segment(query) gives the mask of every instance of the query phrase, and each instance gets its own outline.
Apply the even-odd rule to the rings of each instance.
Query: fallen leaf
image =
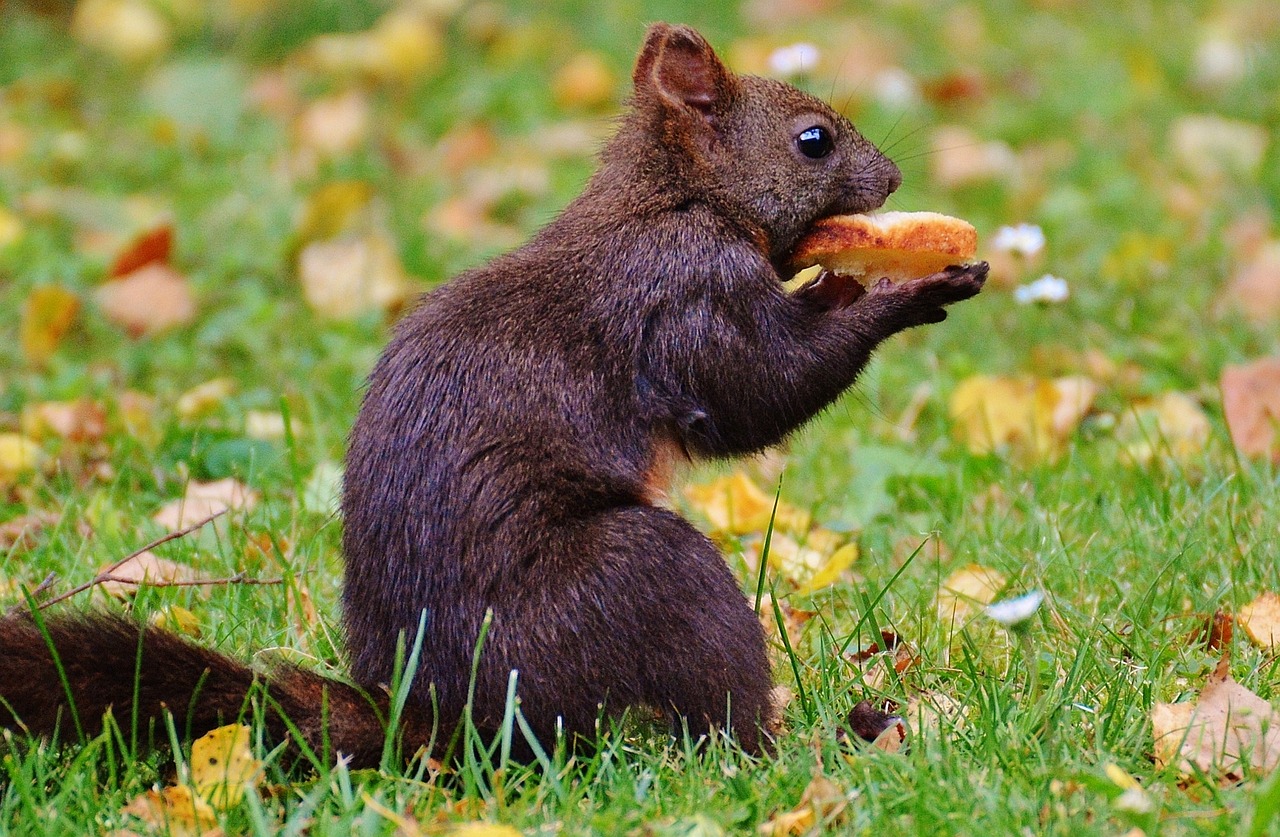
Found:
[[[568,109],[596,109],[612,103],[617,81],[608,61],[599,52],[585,51],[575,55],[555,73],[551,84],[552,94],[558,106]]]
[[[782,613],[783,624],[779,625],[771,594],[766,593],[762,596],[759,617],[760,622],[768,637],[772,638],[776,637],[780,641],[782,637],[782,630],[786,631],[787,641],[793,648],[797,646],[802,638],[804,626],[817,612],[804,610],[793,607],[787,600],[779,600],[776,609]]]
[[[952,573],[943,583],[936,596],[936,611],[940,620],[948,624],[964,621],[993,601],[995,597],[1007,584],[1005,577],[996,570],[973,563]]]
[[[1280,319],[1280,241],[1273,241],[1265,244],[1243,264],[1237,269],[1228,287],[1228,293],[1244,316],[1255,323],[1263,323]]]
[[[853,564],[859,556],[859,546],[855,543],[849,543],[834,551],[812,574],[810,578],[796,589],[795,595],[807,595],[835,584],[840,578]]]
[[[321,35],[312,40],[305,53],[308,63],[318,71],[341,76],[364,76],[379,81],[409,82],[424,76],[438,66],[444,54],[444,41],[437,25],[426,15],[407,4],[389,11],[368,30],[362,32]]]
[[[154,262],[128,275],[101,285],[95,292],[96,300],[108,319],[123,328],[134,338],[155,334],[193,322],[196,312],[196,301],[187,278],[168,265]]]
[[[1268,142],[1267,129],[1260,125],[1226,118],[1213,114],[1187,114],[1177,118],[1170,127],[1170,144],[1174,157],[1187,172],[1202,180],[1211,180],[1234,176],[1251,178],[1255,176],[1266,153]]]
[[[877,709],[868,701],[864,700],[856,704],[846,717],[846,726],[849,731],[863,741],[872,744],[875,748],[894,753],[902,751],[906,744],[908,733],[907,724],[901,716],[884,712]]]
[[[957,730],[963,727],[968,715],[968,708],[955,698],[945,693],[936,691],[924,691],[911,696],[902,714],[911,726],[911,733],[919,737],[927,733],[942,730],[945,724],[948,729]]]
[[[1233,680],[1228,672],[1228,663],[1225,658],[1209,678],[1197,701],[1176,704],[1158,703],[1151,710],[1156,763],[1161,769],[1173,765],[1181,775],[1190,775],[1198,771],[1236,782],[1250,770],[1265,773],[1275,769],[1280,762],[1280,716],[1269,703]]]
[[[1230,647],[1233,636],[1233,625],[1236,619],[1228,612],[1219,610],[1205,619],[1204,624],[1191,633],[1189,640],[1194,643],[1201,643],[1209,652],[1221,653]]]
[[[761,490],[744,471],[739,470],[730,475],[718,478],[707,484],[689,486],[685,491],[685,495],[691,505],[708,519],[716,530],[727,534],[742,535],[767,530],[774,507],[774,497]],[[811,521],[810,515],[779,499],[774,519],[775,531],[802,532],[808,529]]]
[[[49,361],[73,323],[80,307],[79,298],[72,292],[59,286],[43,285],[33,288],[24,301],[22,310],[20,330],[20,341],[24,355],[29,362],[41,366]]]
[[[127,390],[119,395],[116,405],[117,416],[124,432],[135,439],[149,443],[157,441],[159,433],[155,423],[155,399],[151,396],[135,390]]]
[[[168,22],[148,3],[141,0],[79,0],[72,15],[70,32],[81,42],[124,61],[143,62],[159,56],[168,49],[172,35]]]
[[[1280,638],[1280,596],[1273,592],[1264,592],[1240,610],[1237,619],[1252,642],[1265,650],[1275,652]]]
[[[1116,437],[1127,457],[1138,464],[1148,464],[1159,455],[1168,455],[1179,461],[1187,461],[1202,452],[1208,441],[1211,429],[1207,416],[1197,402],[1188,395],[1177,392],[1166,392],[1157,397],[1136,403],[1124,414],[1116,428]]]
[[[201,418],[224,405],[226,401],[236,390],[236,381],[227,377],[220,377],[206,381],[191,388],[181,394],[175,404],[176,412],[181,419],[188,422]]]
[[[191,567],[159,557],[148,550],[137,554],[110,572],[111,580],[102,583],[100,587],[104,593],[122,599],[128,599],[137,592],[138,587],[146,584],[161,585],[183,584],[200,580],[204,577]],[[112,564],[108,564],[99,568],[99,573],[105,572]]]
[[[254,758],[250,746],[250,728],[240,723],[216,728],[192,743],[190,764],[191,778],[198,794],[215,810],[226,810],[239,804],[247,787],[255,786],[262,779],[262,762]]]
[[[509,825],[481,822],[473,822],[457,825],[448,832],[451,837],[523,837],[523,832]]]
[[[0,524],[0,553],[8,553],[19,554],[36,546],[39,534],[58,525],[62,518],[60,514],[50,511],[38,511],[19,515]],[[86,524],[83,534],[87,536],[90,532]]]
[[[139,235],[118,255],[109,271],[109,277],[114,278],[123,277],[147,265],[154,263],[169,264],[172,252],[173,236],[173,229],[171,225],[165,224]]]
[[[295,241],[299,247],[313,241],[333,239],[344,233],[361,228],[366,228],[368,224],[367,215],[374,198],[374,191],[368,183],[356,180],[341,180],[328,183],[316,190],[307,200],[295,236]]]
[[[200,620],[198,616],[189,609],[176,605],[170,605],[152,613],[149,619],[150,624],[163,630],[196,638],[201,636]]]
[[[42,469],[48,460],[47,456],[36,441],[17,433],[0,433],[0,486],[6,483],[11,483],[19,477]]]
[[[205,482],[189,481],[183,498],[168,502],[152,516],[152,520],[171,532],[220,512],[233,509],[247,511],[255,506],[259,498],[259,494],[233,478],[225,478],[220,480]]]
[[[284,415],[278,410],[250,410],[245,413],[245,435],[252,439],[263,441],[275,441],[284,439],[286,435],[286,429]],[[294,434],[298,434],[301,429],[298,423],[295,419],[291,428]]]
[[[372,231],[365,235],[330,241],[316,241],[306,245],[299,255],[299,277],[307,303],[319,314],[336,319],[349,319],[370,311],[390,311],[402,305],[414,292],[402,267],[395,243],[386,232]]]
[[[1220,385],[1226,422],[1235,448],[1244,456],[1270,459],[1273,463],[1280,464],[1280,357],[1259,359],[1246,365],[1228,366],[1222,372]]]
[[[173,837],[211,837],[211,833],[221,835],[221,830],[217,828],[217,818],[213,809],[188,786],[175,786],[157,790],[150,790],[129,802],[121,811]]]
[[[929,158],[934,179],[942,188],[953,189],[985,181],[1007,179],[1016,172],[1017,157],[1006,143],[995,141],[984,141],[967,128],[956,126],[942,126],[934,130],[932,141],[932,153]]]
[[[307,105],[296,122],[295,130],[298,141],[302,147],[323,157],[336,157],[349,154],[361,146],[367,137],[371,120],[371,110],[367,97],[357,90],[350,90],[343,93],[319,99]]]
[[[1006,446],[1014,453],[1027,457],[1052,460],[1062,454],[1068,440],[1091,407],[1098,391],[1098,384],[1083,376],[1070,376],[1049,380],[1026,377],[1017,378],[976,375],[961,382],[951,396],[949,408],[956,434],[973,454],[984,455]]]
[[[0,250],[16,243],[21,239],[25,232],[24,225],[18,215],[0,204]]]
[[[99,441],[105,436],[107,416],[104,406],[85,397],[74,401],[44,402],[28,405],[22,410],[21,425],[23,433],[36,440],[54,437],[77,443],[89,443]]]
[[[759,826],[758,834],[770,837],[783,837],[808,833],[821,824],[825,825],[838,823],[849,802],[849,797],[837,784],[817,773],[806,787],[797,806],[791,811],[776,814],[773,818]]]

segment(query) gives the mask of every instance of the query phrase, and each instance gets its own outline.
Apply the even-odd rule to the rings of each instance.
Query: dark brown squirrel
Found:
[[[978,294],[987,265],[951,268],[904,284],[863,287],[826,276],[790,295],[779,274],[794,243],[818,217],[876,209],[900,183],[900,171],[836,111],[787,84],[729,72],[697,31],[659,23],[650,28],[635,67],[632,103],[584,193],[526,245],[440,287],[403,320],[374,370],[351,436],[343,496],[345,571],[344,620],[354,688],[293,667],[258,675],[242,663],[114,616],[48,616],[45,635],[28,617],[0,621],[0,723],[39,734],[98,729],[109,707],[118,723],[153,723],[167,707],[179,728],[196,732],[236,717],[265,681],[268,731],[285,740],[288,720],[313,751],[342,752],[357,766],[378,763],[396,661],[417,644],[420,653],[399,735],[410,745],[447,738],[464,717],[482,625],[491,613],[476,669],[471,716],[479,729],[492,734],[502,722],[511,672],[516,670],[520,710],[542,747],[554,744],[557,733],[594,739],[598,721],[638,704],[659,710],[695,738],[726,727],[748,753],[762,749],[771,682],[764,632],[713,542],[660,502],[674,462],[751,453],[781,440],[848,389],[878,343],[904,329],[945,319],[944,306]],[[49,644],[57,648],[66,684],[51,661]]]

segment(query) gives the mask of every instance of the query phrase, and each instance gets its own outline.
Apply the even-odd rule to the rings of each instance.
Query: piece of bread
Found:
[[[904,212],[892,211],[871,215],[841,215],[820,219],[797,245],[790,259],[791,266],[798,269],[819,265],[834,273],[850,276],[865,283],[886,277],[895,282],[929,275],[947,266],[962,263],[974,257],[978,245],[975,227],[960,219],[934,212]]]

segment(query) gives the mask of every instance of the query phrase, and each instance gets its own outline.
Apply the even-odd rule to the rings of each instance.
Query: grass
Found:
[[[571,117],[604,130],[610,111],[565,111],[548,93],[547,77],[580,49],[595,49],[623,80],[645,20],[682,18],[703,28],[717,45],[817,37],[836,66],[808,84],[844,105],[869,137],[891,148],[907,175],[896,208],[934,208],[972,219],[983,235],[1023,219],[1042,225],[1050,242],[1044,269],[1069,279],[1073,297],[1060,307],[1021,307],[998,287],[955,309],[947,324],[895,338],[847,398],[792,440],[782,499],[813,511],[820,523],[855,530],[863,552],[853,578],[795,604],[818,612],[789,654],[778,646],[774,676],[802,688],[775,757],[753,761],[716,741],[701,755],[633,723],[592,758],[492,771],[475,759],[441,782],[422,782],[421,765],[354,774],[339,767],[301,775],[270,767],[269,793],[226,814],[227,832],[392,833],[403,816],[429,831],[476,818],[508,823],[530,833],[742,834],[795,805],[817,771],[852,799],[834,833],[1241,834],[1257,806],[1275,816],[1276,781],[1181,784],[1152,764],[1151,705],[1195,695],[1217,658],[1189,638],[1204,617],[1280,587],[1280,482],[1274,469],[1234,455],[1215,388],[1222,366],[1280,350],[1275,324],[1252,324],[1222,298],[1236,261],[1225,231],[1253,208],[1272,218],[1280,198],[1277,134],[1257,170],[1206,186],[1183,171],[1168,136],[1181,115],[1210,112],[1263,127],[1280,124],[1280,26],[1266,3],[952,4],[865,3],[806,22],[754,23],[734,4],[629,3],[494,7],[498,38],[480,46],[474,13],[455,18],[439,71],[410,85],[370,88],[371,135],[354,149],[299,173],[284,165],[297,142],[288,123],[243,104],[248,84],[324,31],[366,29],[383,11],[377,4],[289,0],[233,25],[198,19],[154,65],[131,68],[76,43],[62,20],[17,3],[0,6],[0,123],[22,126],[28,150],[0,164],[0,206],[20,211],[25,234],[0,252],[0,325],[10,334],[31,288],[51,282],[89,299],[110,258],[85,231],[123,235],[156,213],[174,220],[178,265],[196,286],[200,314],[191,326],[138,342],[126,338],[89,303],[47,367],[29,364],[14,340],[0,340],[0,429],[12,429],[25,405],[89,396],[112,410],[111,430],[96,449],[46,442],[63,467],[0,490],[0,521],[43,509],[60,519],[29,549],[0,554],[0,578],[32,586],[54,571],[65,588],[161,533],[148,518],[191,477],[240,476],[264,495],[251,513],[167,546],[163,554],[215,575],[283,576],[283,586],[144,590],[132,604],[140,619],[177,604],[197,613],[205,643],[245,657],[281,647],[310,664],[342,671],[337,622],[339,520],[300,500],[317,465],[339,462],[364,378],[388,333],[380,315],[339,322],[317,318],[301,299],[291,266],[298,209],[322,182],[353,177],[373,185],[409,272],[432,285],[500,248],[425,231],[421,218],[462,186],[431,168],[398,168],[462,125],[487,125],[497,137],[499,159],[520,159],[548,126]],[[1103,387],[1097,406],[1056,463],[970,454],[955,438],[945,399],[968,375],[1075,371],[1089,349],[1133,370]],[[139,759],[108,735],[79,748],[11,747],[0,770],[0,828],[13,833],[84,833],[123,826],[122,806],[165,775],[166,754]],[[1108,422],[1140,398],[1172,390],[1194,393],[1212,421],[1209,444],[1190,459],[1126,465]],[[1030,628],[1031,658],[995,623],[942,624],[932,601],[943,579],[968,562],[998,569],[1012,593],[1042,588],[1049,600]],[[921,691],[944,695],[964,710],[896,754],[848,748],[836,735],[845,714],[861,698],[904,700]],[[936,180],[930,131],[948,123],[1006,142],[1029,162],[1016,177],[952,189]],[[535,160],[547,187],[510,195],[494,213],[524,235],[565,205],[592,170],[587,153]],[[934,95],[907,105],[877,103],[862,55],[876,49],[925,82],[975,72],[982,91],[954,101]],[[837,653],[874,638],[889,627],[918,648],[921,663],[871,689]],[[1196,46],[1220,29],[1249,43],[1247,75],[1221,88],[1196,84]],[[1236,639],[1232,675],[1275,705],[1280,689],[1278,660]],[[177,416],[177,396],[213,377],[231,378],[235,392],[195,424]],[[150,434],[125,434],[113,411],[126,388],[155,396]],[[297,438],[262,442],[245,436],[246,413],[286,409]],[[1126,811],[1106,764],[1135,775],[1155,802],[1152,812]],[[921,383],[931,388],[908,441],[899,421]],[[340,89],[338,79],[303,73],[304,98]],[[1028,666],[1038,666],[1041,692],[1030,695]],[[743,569],[743,591],[754,596],[757,577]]]

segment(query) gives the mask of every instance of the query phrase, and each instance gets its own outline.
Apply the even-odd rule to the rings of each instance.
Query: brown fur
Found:
[[[521,712],[544,747],[562,730],[573,740],[594,739],[598,719],[639,704],[657,708],[695,737],[728,726],[746,751],[759,751],[769,710],[770,670],[760,625],[714,544],[673,512],[652,504],[676,449],[701,458],[744,454],[777,442],[848,388],[878,343],[904,328],[943,320],[943,306],[978,293],[986,267],[956,268],[895,287],[879,285],[856,297],[829,293],[821,282],[789,296],[777,271],[800,235],[822,216],[874,209],[899,184],[898,170],[827,105],[784,84],[730,74],[696,31],[661,24],[651,27],[635,67],[633,103],[584,193],[526,245],[435,290],[404,320],[377,365],[351,435],[344,488],[344,618],[353,679],[373,695],[392,678],[396,649],[420,641],[421,659],[409,698],[410,737],[421,742],[432,723],[447,737],[463,717],[481,625],[491,618],[475,678],[473,720],[487,732],[501,724],[510,672],[517,670]],[[164,705],[198,728],[238,712],[254,679],[245,667],[150,629],[144,641],[142,715],[151,718]],[[113,705],[118,719],[130,705],[138,630],[114,623],[101,643],[71,620],[58,619],[56,645],[77,662],[73,682],[82,719]],[[19,652],[25,663],[0,669],[0,691],[32,731],[46,735],[57,720],[61,688],[30,629],[0,621],[0,660]],[[378,712],[362,707],[353,690],[293,671],[268,681],[285,714],[319,730],[318,690],[343,695],[344,713],[332,713],[327,727],[337,749],[371,759]],[[796,149],[797,132],[823,124],[836,141],[829,157],[811,161]],[[207,668],[210,681],[192,703],[193,688]]]

